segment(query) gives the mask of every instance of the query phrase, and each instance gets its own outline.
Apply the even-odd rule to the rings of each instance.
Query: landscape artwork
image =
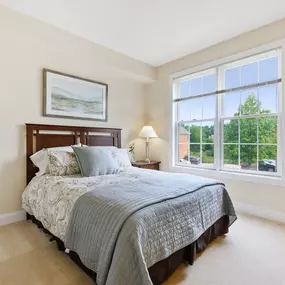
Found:
[[[107,91],[108,87],[107,84],[102,83],[81,78],[75,76],[67,75],[62,73],[44,69],[44,116],[51,116],[92,120],[107,121]]]

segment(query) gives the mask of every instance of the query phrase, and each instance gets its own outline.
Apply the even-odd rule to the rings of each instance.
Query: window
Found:
[[[249,174],[270,175],[281,176],[281,169],[280,148],[281,94],[281,49],[276,49],[221,65],[199,72],[173,79],[173,104],[175,128],[174,136],[175,144],[175,152],[174,156],[175,164],[185,166],[237,172],[244,172]]]

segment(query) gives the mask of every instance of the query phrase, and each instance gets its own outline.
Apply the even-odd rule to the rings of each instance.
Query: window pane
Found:
[[[273,80],[278,79],[278,57],[273,57],[260,61],[259,64],[259,70],[260,76],[259,80],[260,82]]]
[[[202,100],[201,98],[197,98],[195,99],[191,99],[186,101],[182,101],[178,103],[178,120],[181,121],[200,120],[202,119]]]
[[[200,149],[201,145],[199,144],[190,144],[190,154],[189,161],[190,159],[190,164],[195,165],[201,164],[199,163],[201,162],[200,155]]]
[[[202,98],[203,114],[203,119],[211,119],[216,117],[216,97],[215,95],[213,96],[209,96]]]
[[[190,90],[190,80],[184,80],[186,81],[182,81],[179,86],[180,90],[180,98],[182,98],[187,97],[191,95]]]
[[[212,144],[204,144],[206,145],[202,145],[202,163],[210,166],[214,164],[214,145]]]
[[[179,145],[179,163],[190,165],[196,165],[200,164],[200,145],[185,145]],[[188,146],[189,146],[189,150],[188,147]],[[190,149],[190,153],[189,151]]]
[[[238,158],[239,154],[238,145],[224,145],[224,167],[228,169],[239,169],[239,162]]]
[[[178,144],[178,156],[179,154],[178,161],[179,163],[188,164],[189,164],[188,155],[188,149],[189,145],[187,144]]]
[[[264,117],[266,118],[262,118],[258,119],[258,137],[259,143],[274,144],[278,143],[277,142],[277,117]]]
[[[209,74],[211,75],[204,76],[203,79],[203,91],[204,95],[206,93],[215,92],[216,90],[216,74]]]
[[[241,169],[246,170],[256,171],[257,169],[257,146],[249,145],[241,145],[240,148],[240,163]]]
[[[239,128],[238,123],[239,125],[239,120],[225,120],[224,123],[224,143],[238,143],[238,130]]]
[[[257,143],[257,120],[255,119],[248,118],[246,119],[241,119],[240,122],[240,142],[243,143]]]
[[[277,94],[278,86],[276,85],[269,85],[271,86],[266,86],[259,88],[258,93],[259,99],[261,106],[260,105],[261,108],[260,113],[273,113],[277,112]]]
[[[202,142],[205,143],[214,143],[214,121],[211,121],[207,122],[202,122]]]
[[[202,94],[203,87],[202,82],[202,77],[198,78],[196,78],[191,80],[191,95],[193,96]]]
[[[240,92],[233,92],[229,93],[226,93],[223,97],[223,116],[226,117],[230,117],[237,116],[239,115],[240,97]]]
[[[178,105],[178,121],[189,121],[191,117],[190,114],[191,110],[190,109],[190,101],[186,100],[188,101],[182,101],[177,103]]]
[[[178,127],[179,129],[178,128],[179,137],[179,141],[177,142],[187,144],[190,142],[190,135],[189,126],[181,125],[179,125]]]
[[[256,114],[260,112],[260,104],[257,98],[257,89],[249,89],[251,90],[246,90],[241,92],[241,113],[242,115],[251,114]]]
[[[238,87],[240,86],[241,79],[240,76],[240,67],[235,67],[237,68],[233,68],[225,70],[225,88],[228,89]]]
[[[201,123],[190,123],[192,124],[187,124],[187,129],[190,130],[190,143],[201,143],[201,135],[200,130],[201,132]]]
[[[277,146],[259,146],[259,155],[258,170],[260,171],[273,172],[277,172],[277,163],[276,165],[277,159]]]
[[[190,144],[190,151],[191,155],[201,156],[200,155],[200,146],[202,145],[198,144]]]
[[[241,85],[243,86],[258,83],[258,62],[254,62],[242,66],[241,69]]]
[[[200,98],[196,98],[198,99],[192,99],[188,102],[190,102],[190,120],[201,120],[202,118],[202,99]]]

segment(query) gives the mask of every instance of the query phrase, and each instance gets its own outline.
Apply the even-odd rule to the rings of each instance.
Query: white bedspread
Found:
[[[130,167],[124,171],[113,175],[106,175],[90,177],[72,176],[55,176],[45,175],[38,177],[34,177],[25,190],[22,196],[22,206],[26,211],[37,219],[42,222],[43,226],[53,234],[62,240],[65,240],[66,230],[70,215],[72,209],[76,200],[85,193],[98,187],[110,184],[115,184],[134,181],[135,182],[141,176],[142,172],[144,176],[153,175],[153,170],[147,170]]]

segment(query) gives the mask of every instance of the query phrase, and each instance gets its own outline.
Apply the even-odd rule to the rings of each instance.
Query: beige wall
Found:
[[[152,124],[161,138],[152,140],[150,153],[152,158],[162,160],[162,170],[169,170],[170,110],[171,109],[169,75],[175,72],[212,61],[224,57],[285,37],[285,20],[277,22],[271,25],[193,54],[160,67],[156,70],[145,64],[85,40],[53,27],[0,6],[0,134],[1,138],[0,157],[0,214],[21,210],[20,196],[25,186],[25,132],[24,123],[67,124],[71,125],[102,126],[119,127],[123,129],[122,136],[123,146],[127,146],[128,142],[136,137],[143,124]],[[107,123],[88,121],[48,118],[42,116],[42,68],[48,68],[107,83],[109,84],[109,119]],[[234,201],[260,206],[285,213],[285,189],[281,187],[258,184],[242,181],[231,180],[226,182]],[[138,158],[142,157],[144,152],[143,141],[137,140]]]
[[[123,146],[127,146],[129,141],[135,138],[143,125],[145,120],[144,106],[145,102],[145,82],[149,82],[155,79],[155,70],[150,66],[94,44],[63,31],[12,11],[0,5],[0,134],[1,138],[0,157],[0,214],[21,210],[21,194],[24,190],[26,173],[25,158],[25,123],[63,124],[72,125],[114,127],[122,128],[122,138]],[[109,118],[107,123],[89,121],[49,118],[42,116],[42,68],[47,68],[107,83],[109,87]],[[139,149],[144,150],[142,141]]]
[[[153,126],[161,138],[152,141],[152,153],[154,158],[162,161],[162,170],[169,170],[169,146],[171,121],[169,120],[171,116],[171,101],[170,74],[207,63],[221,58],[230,56],[264,44],[285,38],[285,19],[249,33],[244,34],[238,37],[219,44],[177,60],[171,62],[159,68],[157,76],[158,80],[147,87],[147,123]],[[228,189],[234,201],[251,205],[258,206],[262,208],[281,212],[285,214],[285,188],[281,187],[254,183],[230,179],[232,180],[225,180]]]

